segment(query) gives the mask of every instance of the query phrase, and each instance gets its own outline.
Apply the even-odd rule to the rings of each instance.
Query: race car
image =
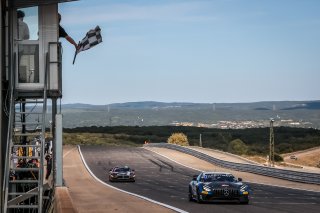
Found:
[[[114,167],[109,170],[109,180],[110,182],[117,181],[130,181],[135,182],[135,171],[127,166],[116,166],[118,167]]]
[[[194,200],[200,203],[207,201],[235,201],[239,202],[243,204],[249,204],[249,186],[243,183],[241,178],[236,179],[233,175],[229,173],[217,172],[203,172],[198,175],[194,176],[192,181],[189,184],[189,202]]]

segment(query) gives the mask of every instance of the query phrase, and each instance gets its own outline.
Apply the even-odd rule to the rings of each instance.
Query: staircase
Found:
[[[42,212],[42,206],[44,186],[44,172],[45,160],[44,156],[45,148],[45,128],[46,106],[46,99],[20,99],[14,101],[14,109],[13,125],[11,128],[11,135],[9,145],[9,165],[7,170],[5,203],[7,212]]]
[[[46,143],[45,138],[47,106],[47,78],[48,68],[52,62],[48,61],[49,57],[47,54],[47,65],[44,78],[44,87],[41,96],[37,95],[36,98],[29,95],[25,96],[21,94],[12,87],[11,89],[8,113],[9,120],[8,133],[4,183],[4,212],[14,213],[17,212],[40,213],[45,212],[44,204],[48,202],[49,197],[44,195],[49,186],[44,177],[46,161],[45,156],[49,154],[47,149],[45,149]]]

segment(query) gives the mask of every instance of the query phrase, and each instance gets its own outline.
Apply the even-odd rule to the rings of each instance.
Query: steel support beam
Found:
[[[4,184],[3,186],[4,180],[4,167],[6,160],[5,161],[6,152],[5,154],[6,146],[6,127],[5,123],[3,107],[4,103],[4,97],[3,93],[5,88],[3,83],[5,79],[5,51],[6,53],[5,46],[6,48],[5,39],[5,7],[6,1],[4,0],[0,0],[0,47],[1,45],[0,52],[0,91],[0,144],[0,207],[0,213],[4,212],[3,208],[4,200],[4,189],[3,191]]]

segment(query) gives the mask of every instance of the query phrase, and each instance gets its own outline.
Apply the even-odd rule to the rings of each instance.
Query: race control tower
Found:
[[[58,112],[58,102],[62,97],[62,49],[58,40],[58,4],[71,0],[0,0],[0,40],[1,44],[0,57],[0,72],[1,80],[0,85],[1,89],[0,98],[0,133],[1,137],[0,144],[0,184],[1,188],[0,199],[0,213],[13,212],[53,212],[53,198],[55,194],[55,188],[62,186],[62,119],[61,112]]]

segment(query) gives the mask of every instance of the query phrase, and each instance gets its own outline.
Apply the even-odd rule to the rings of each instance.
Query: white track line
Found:
[[[246,181],[246,182],[255,184],[271,186],[278,187],[287,188],[297,190],[301,190],[311,192],[315,192],[319,193],[319,191],[303,189],[299,188],[290,187],[278,185],[269,184],[265,183],[254,182],[250,181]],[[178,162],[168,157],[157,152],[153,150],[147,149],[149,148],[141,147],[144,149],[148,150],[157,154],[165,158],[170,160],[171,161],[188,168],[198,171],[202,172],[201,170],[194,168],[184,164]],[[272,177],[271,177],[269,178],[274,178]]]
[[[178,208],[162,203],[151,199],[140,195],[123,190],[115,187],[104,182],[95,176],[91,170],[89,168],[82,154],[80,146],[78,144],[78,148],[82,161],[84,164],[87,170],[91,175],[91,176],[99,182],[106,186],[114,189],[137,197],[148,201],[159,205],[170,209],[180,213],[188,213],[188,212]]]

